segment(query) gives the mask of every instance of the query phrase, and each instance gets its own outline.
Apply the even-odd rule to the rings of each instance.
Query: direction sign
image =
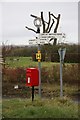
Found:
[[[50,42],[56,38],[60,40],[63,40],[61,39],[65,38],[65,34],[63,33],[40,33],[39,35],[38,33],[38,38],[29,40],[29,44],[31,45],[35,45],[42,44],[42,45],[50,43]]]
[[[41,33],[39,36],[40,39],[48,39],[48,42],[51,38],[53,41],[55,38],[60,40],[64,38],[65,38],[65,34],[63,33]],[[52,39],[52,38],[53,38],[54,39]]]
[[[60,37],[60,36],[64,38],[65,38],[65,33],[41,33],[39,36],[39,38],[47,38],[45,37],[50,38],[51,38],[54,37],[52,38]]]
[[[37,44],[37,39],[31,39],[30,41],[29,39],[29,44],[32,45],[37,45],[38,43]]]
[[[49,43],[49,39],[45,38],[39,38],[41,39],[37,39],[37,43],[40,44],[48,44]]]
[[[45,38],[41,38],[43,39],[33,39],[29,40],[29,44],[31,45],[35,45],[42,44],[40,45],[47,44],[49,43],[49,39]]]

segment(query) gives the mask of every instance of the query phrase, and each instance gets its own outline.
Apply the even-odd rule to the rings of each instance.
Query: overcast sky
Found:
[[[29,2],[4,2],[0,4],[0,11],[2,6],[2,16],[0,14],[0,17],[2,17],[2,36],[2,40],[0,40],[0,45],[2,41],[8,41],[9,44],[18,45],[26,45],[28,44],[28,40],[31,39],[35,38],[36,34],[34,32],[30,31],[29,31],[25,28],[26,24],[27,26],[35,29],[36,31],[36,28],[33,23],[33,19],[34,20],[30,15],[30,14],[34,14],[35,15],[40,16],[40,12],[43,11],[44,13],[44,17],[47,22],[48,18],[48,13],[49,11],[55,15],[56,17],[59,14],[61,14],[60,24],[59,25],[58,32],[62,32],[66,34],[66,40],[69,43],[78,43],[78,3],[76,2]],[[1,36],[1,31],[0,34]],[[53,32],[52,30],[51,32]]]

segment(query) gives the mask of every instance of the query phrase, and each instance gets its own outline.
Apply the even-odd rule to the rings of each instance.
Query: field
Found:
[[[6,77],[7,80],[3,81],[3,104],[2,106],[3,118],[77,118],[79,117],[78,108],[78,104],[77,97],[74,97],[74,95],[77,95],[79,91],[78,89],[77,80],[77,64],[72,64],[66,63],[65,65],[63,77],[63,98],[60,98],[60,83],[58,79],[59,79],[59,63],[45,62],[41,62],[42,71],[42,98],[39,98],[38,93],[38,89],[36,86],[35,91],[35,98],[33,102],[31,100],[31,88],[29,88],[25,86],[25,82],[20,80],[18,82],[18,76],[16,76],[16,82],[11,81],[12,78],[14,81],[13,76],[14,78],[13,71],[10,78],[8,77],[8,78]],[[12,60],[11,58],[7,58],[7,62],[6,60],[8,70],[10,70],[20,68],[37,67],[38,67],[38,62],[33,62],[31,58],[31,57],[17,57]],[[20,88],[18,89],[14,89],[14,85],[19,85]],[[52,73],[52,68],[54,68],[53,71],[53,76]],[[46,69],[48,69],[47,72],[46,71]],[[54,80],[52,80],[53,78],[54,76]],[[47,75],[46,77],[45,72]],[[10,72],[9,76],[11,74]],[[68,81],[70,82],[65,82]],[[8,73],[6,74],[8,75]],[[10,81],[8,80],[10,79]],[[50,81],[51,79],[51,83]]]
[[[6,65],[13,68],[20,67],[34,67],[38,66],[38,62],[36,62],[32,61],[32,57],[8,57],[6,60]],[[54,65],[59,65],[58,61],[57,63],[53,62],[41,62],[41,66],[44,67],[49,67],[49,68]],[[75,63],[65,63],[65,65],[75,65]],[[77,64],[77,63],[76,62],[76,64]]]
[[[12,61],[10,57],[8,57],[6,61],[6,62],[8,66],[13,68],[18,67],[37,67],[38,66],[38,62],[36,62],[32,61],[32,57],[14,57]],[[41,65],[44,67],[51,67],[53,65],[57,63],[49,62],[41,62]],[[57,64],[59,64],[58,62]],[[18,59],[20,60],[17,60]]]

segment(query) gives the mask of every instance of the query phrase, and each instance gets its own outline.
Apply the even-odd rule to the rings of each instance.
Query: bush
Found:
[[[48,74],[49,70],[48,72],[47,67],[43,67],[41,70],[41,79],[42,83],[48,82],[47,83],[49,82],[49,72]]]
[[[79,69],[78,68],[78,64],[68,64],[67,66],[66,64],[63,70],[63,81],[67,83],[73,83],[71,84],[75,83],[78,84],[79,76],[78,78],[79,73],[78,75]]]
[[[80,55],[79,53],[69,53],[65,55],[65,62],[70,63],[79,63],[80,61],[78,59]]]
[[[65,64],[67,65],[63,66],[63,82],[66,83],[71,84],[69,83],[74,84],[78,84],[79,82],[79,77],[80,79],[79,75],[80,69],[78,69],[78,64]],[[50,83],[59,82],[60,80],[60,66],[59,65],[55,65],[50,68],[50,69],[46,67],[43,67],[41,72],[42,82],[44,83],[45,82]]]
[[[2,75],[3,73],[3,81],[8,82],[12,82],[10,83],[14,82],[12,83],[19,82],[25,82],[26,77],[25,79],[26,76],[25,69],[21,68],[14,68],[16,69],[11,68],[7,68],[2,70],[3,71]]]
[[[57,53],[52,53],[51,56],[51,62],[59,62],[59,54]]]
[[[59,65],[54,66],[56,65],[52,66],[50,69],[47,67],[43,67],[41,71],[42,82],[44,83],[48,82],[46,83],[53,83],[59,81]]]
[[[64,60],[66,63],[80,63],[79,57],[80,59],[80,54],[78,53],[66,53]],[[51,55],[51,62],[59,62],[60,61],[60,57],[58,53],[54,53],[52,54]]]

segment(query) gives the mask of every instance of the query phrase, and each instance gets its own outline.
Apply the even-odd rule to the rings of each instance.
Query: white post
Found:
[[[63,65],[62,67],[62,53],[63,55],[62,50],[61,48],[60,52],[61,56],[60,54],[60,97],[63,97],[63,85],[62,74],[63,70],[62,72]]]
[[[63,71],[63,63],[66,51],[66,48],[62,49],[61,47],[58,51],[60,56],[60,97],[63,97],[63,82],[62,78],[63,74],[62,75]]]

